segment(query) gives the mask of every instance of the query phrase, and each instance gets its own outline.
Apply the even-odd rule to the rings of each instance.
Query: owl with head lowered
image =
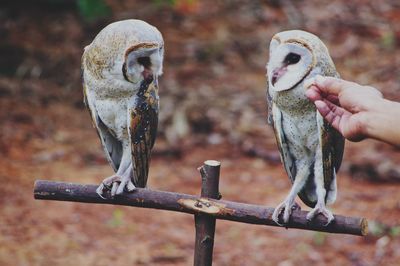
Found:
[[[307,87],[307,80],[318,75],[338,77],[334,64],[325,45],[318,37],[308,32],[297,30],[291,30],[278,33],[274,35],[270,43],[269,61],[267,65],[267,77],[268,81],[267,96],[269,114],[268,121],[273,127],[282,162],[292,184],[291,190],[283,202],[275,208],[272,218],[277,224],[281,224],[280,215],[284,224],[288,223],[292,211],[296,206],[295,198],[297,194],[305,204],[313,209],[307,215],[307,219],[311,220],[319,214],[325,215],[328,224],[335,220],[332,212],[327,209],[326,205],[335,202],[337,191],[336,175],[342,160],[344,145],[344,137],[326,122],[316,109],[314,104],[308,100],[305,94]]]
[[[97,131],[107,159],[114,170],[115,174],[104,179],[97,189],[98,194],[103,197],[105,192],[110,191],[112,196],[121,194],[125,191],[132,191],[137,187],[146,187],[149,168],[151,150],[154,144],[157,130],[159,102],[158,91],[158,78],[162,73],[164,46],[162,35],[155,27],[143,21],[131,19],[112,23],[104,28],[85,49],[82,58],[82,70],[84,94],[84,101],[90,112],[93,124]]]

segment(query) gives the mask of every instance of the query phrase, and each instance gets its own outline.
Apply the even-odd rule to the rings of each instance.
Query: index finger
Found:
[[[349,87],[356,85],[355,83],[348,81],[332,77],[324,77],[319,75],[315,77],[315,79],[314,84],[323,92],[329,94],[339,95],[342,91]]]

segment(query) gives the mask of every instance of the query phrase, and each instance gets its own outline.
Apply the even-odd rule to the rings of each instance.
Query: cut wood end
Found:
[[[361,235],[364,236],[368,235],[369,227],[368,228],[368,223],[367,219],[363,218],[361,220],[361,225],[360,223],[361,229]]]
[[[34,183],[34,191],[35,193],[39,185],[42,181],[43,180],[35,180]]]
[[[215,166],[219,166],[222,164],[218,161],[214,160],[207,160],[203,163],[206,165],[211,166],[217,167]]]

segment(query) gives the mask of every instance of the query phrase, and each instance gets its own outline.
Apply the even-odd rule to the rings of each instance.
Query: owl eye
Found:
[[[147,69],[149,69],[151,66],[151,62],[149,57],[139,57],[137,60],[137,62],[141,65],[142,65]]]
[[[301,58],[301,56],[297,54],[293,53],[289,53],[285,58],[284,60],[284,64],[289,65],[295,64],[299,62]]]

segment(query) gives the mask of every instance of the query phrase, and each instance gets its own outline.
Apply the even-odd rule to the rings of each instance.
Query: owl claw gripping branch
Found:
[[[137,187],[145,187],[147,182],[151,150],[154,144],[157,132],[159,99],[158,94],[158,78],[162,73],[163,49],[163,40],[160,32],[154,27],[143,21],[137,20],[126,20],[110,24],[99,33],[91,44],[85,48],[82,58],[82,64],[84,95],[84,101],[90,112],[93,124],[96,129],[108,160],[114,170],[115,174],[103,180],[96,191],[103,198],[106,191],[110,191],[112,197],[121,194],[125,191],[131,192]]]
[[[307,219],[311,220],[320,214],[326,217],[328,226],[334,219],[333,214],[326,208],[326,204],[334,203],[337,191],[336,176],[342,160],[344,144],[344,138],[325,121],[316,109],[313,103],[309,101],[305,95],[305,80],[319,75],[338,77],[334,64],[330,57],[327,49],[318,37],[307,32],[296,30],[278,33],[272,39],[270,45],[270,54],[267,69],[268,84],[267,95],[269,115],[268,120],[273,127],[280,153],[283,165],[292,183],[292,188],[284,201],[278,205],[271,218],[280,225],[280,216],[283,211],[283,225],[289,222],[296,195],[307,205],[315,209],[308,213]]]

